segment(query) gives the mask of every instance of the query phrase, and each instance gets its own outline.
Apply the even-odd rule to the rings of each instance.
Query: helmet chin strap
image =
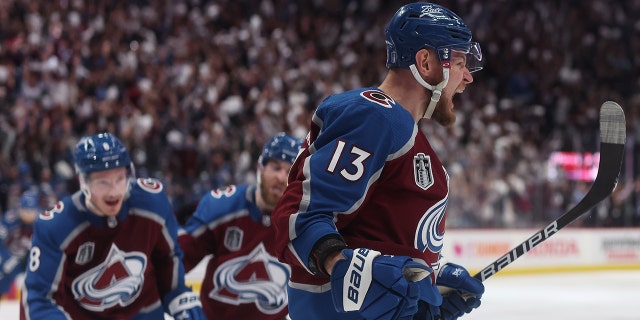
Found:
[[[258,168],[256,171],[256,203],[261,210],[262,210],[262,206],[264,202],[262,198],[262,182],[261,171],[263,168],[262,162],[260,161],[259,160]]]
[[[408,67],[411,70],[412,74],[417,82],[427,89],[432,91],[432,96],[430,102],[425,111],[423,118],[430,119],[440,98],[442,91],[447,84],[449,79],[449,68],[443,66],[443,74],[444,80],[436,85],[434,86],[427,83],[421,76],[416,67],[414,63]]]
[[[81,178],[82,181],[80,183],[80,188],[82,192],[85,196],[85,204],[88,208],[97,213],[104,216],[106,214],[100,210],[93,202],[91,198],[91,194],[90,189],[86,183],[85,179]]]

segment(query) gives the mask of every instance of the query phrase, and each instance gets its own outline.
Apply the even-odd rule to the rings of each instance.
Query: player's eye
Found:
[[[466,66],[467,61],[466,57],[466,54],[463,52],[453,50],[451,60],[451,65],[461,68],[467,67]]]
[[[466,67],[466,59],[462,58],[455,58],[453,59],[451,64],[459,68],[463,68]]]
[[[101,180],[96,180],[93,182],[94,186],[99,187],[105,188],[110,186],[110,183],[106,180],[105,180],[99,179]]]

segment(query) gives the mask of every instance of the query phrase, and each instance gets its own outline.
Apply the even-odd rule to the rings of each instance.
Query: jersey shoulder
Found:
[[[214,221],[228,215],[251,209],[255,204],[252,196],[252,192],[255,191],[255,187],[247,185],[231,185],[221,188],[212,190],[202,197],[194,215],[198,217],[202,220],[208,222]]]
[[[52,207],[40,213],[34,225],[34,233],[56,243],[61,243],[68,235],[72,234],[72,231],[85,222],[88,224],[87,220],[83,218],[82,210],[85,210],[81,203],[81,193],[77,192],[60,200]]]
[[[166,194],[163,183],[157,179],[148,177],[146,178],[136,178],[131,188],[131,194],[134,195],[145,198],[146,197],[156,198],[161,197],[166,197]]]
[[[163,184],[159,180],[152,178],[136,178],[131,187],[129,198],[127,201],[130,208],[135,208],[163,215],[168,214],[173,214],[173,210],[167,195]]]
[[[362,88],[332,95],[326,98],[318,108],[316,112],[325,131],[328,127],[337,132],[356,131],[363,139],[374,138],[377,142],[381,137],[390,143],[391,150],[397,150],[403,147],[415,134],[417,127],[412,115],[398,102],[390,96],[377,88]]]

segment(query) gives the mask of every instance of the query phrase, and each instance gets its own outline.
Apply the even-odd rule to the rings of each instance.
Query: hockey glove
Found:
[[[439,269],[436,280],[436,284],[440,287],[455,289],[443,294],[443,301],[440,307],[440,317],[444,320],[451,320],[456,319],[465,314],[480,306],[481,302],[481,297],[484,292],[484,286],[481,281],[471,276],[465,268],[459,265],[452,263],[446,263]]]
[[[331,289],[334,306],[338,312],[356,312],[366,319],[411,319],[417,310],[417,302],[420,295],[420,286],[429,285],[425,279],[432,271],[429,267],[413,261],[410,257],[381,255],[380,252],[364,248],[342,250],[342,255],[346,258],[337,261],[333,268],[331,276]]]
[[[196,293],[190,292],[184,292],[171,300],[168,307],[169,312],[172,317],[176,320],[206,320],[199,297]]]

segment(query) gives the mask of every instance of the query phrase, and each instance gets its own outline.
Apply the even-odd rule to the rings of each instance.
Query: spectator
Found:
[[[384,49],[379,41],[388,18],[401,1],[330,0],[308,1],[150,1],[36,2],[25,0],[8,0],[0,4],[0,205],[24,191],[23,178],[37,184],[39,172],[48,167],[59,194],[74,187],[68,172],[71,148],[82,134],[109,129],[120,136],[131,151],[137,168],[172,184],[170,195],[178,209],[209,190],[231,183],[253,183],[255,156],[268,137],[282,130],[303,138],[312,110],[331,93],[379,83],[386,71],[379,62],[384,60]],[[444,129],[424,128],[448,166],[456,165],[470,173],[451,187],[494,193],[494,180],[516,175],[533,194],[542,194],[546,187],[545,164],[551,151],[596,152],[597,109],[604,100],[617,100],[627,112],[630,138],[638,133],[640,98],[638,87],[640,36],[635,18],[640,14],[638,1],[587,1],[483,2],[447,0],[440,3],[461,14],[485,49],[486,65],[475,86],[457,100],[459,119],[451,137]],[[481,215],[493,205],[474,196],[474,211],[451,210],[450,226],[543,225],[549,208],[535,204],[522,222],[497,214]],[[191,171],[173,172],[175,150],[195,151]],[[638,179],[640,168],[634,151],[628,177]],[[504,192],[501,202],[506,205],[519,200],[516,192]],[[24,162],[32,169],[26,176],[14,175]],[[630,220],[618,219],[616,224],[629,225]],[[176,133],[184,137],[171,144]],[[634,137],[634,149],[640,145]],[[577,182],[569,181],[572,190]]]

